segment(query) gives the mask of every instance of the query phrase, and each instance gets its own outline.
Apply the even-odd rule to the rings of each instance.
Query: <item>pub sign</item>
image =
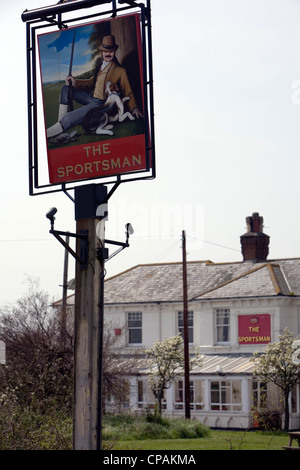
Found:
[[[144,110],[142,52],[139,14],[131,14],[38,35],[42,91],[49,178],[51,184],[70,182],[123,174],[135,173],[149,170],[149,158],[146,154],[145,121]]]
[[[238,320],[238,343],[243,345],[256,344],[265,344],[270,343],[271,339],[271,322],[269,314],[259,314],[257,315],[239,315]]]

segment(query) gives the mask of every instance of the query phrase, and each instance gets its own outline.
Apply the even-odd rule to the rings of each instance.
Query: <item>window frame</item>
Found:
[[[209,405],[210,411],[225,412],[242,412],[242,382],[240,379],[234,380],[218,379],[210,380],[210,400]],[[239,401],[235,401],[234,398],[235,391],[234,386],[235,382],[239,384],[238,392],[239,396]],[[217,387],[213,389],[213,384],[217,384]],[[219,399],[213,399],[213,394]]]
[[[258,379],[253,379],[251,388],[252,387],[251,391],[252,399],[252,407],[258,410],[262,410],[266,408],[268,401],[268,393],[267,384]]]
[[[226,307],[221,307],[223,308],[216,308],[214,309],[215,327],[215,344],[218,345],[228,345],[230,342],[230,325],[230,316],[231,318],[230,312],[230,308]],[[227,316],[222,316],[221,318],[221,314],[227,314]],[[218,339],[224,337],[225,337],[226,335],[227,339]],[[228,320],[227,324],[224,320],[224,318]],[[218,320],[223,320],[224,321],[220,321]]]
[[[151,389],[148,378],[140,378],[137,382],[137,405],[138,409],[155,409],[156,405],[156,400],[154,395]],[[165,391],[164,391],[162,399],[162,409],[166,409],[166,404]]]
[[[193,310],[189,310],[188,313],[188,340],[189,344],[194,344],[194,314]],[[182,311],[177,311],[177,330],[180,335],[181,333],[182,338],[184,338],[184,312]],[[182,325],[180,325],[180,322],[182,322]]]
[[[190,410],[204,410],[204,379],[194,379],[190,381]],[[174,391],[175,395],[174,400],[174,407],[173,405],[174,410],[183,410],[185,407],[185,396],[184,379],[179,379],[175,381]],[[201,399],[200,401],[195,401],[199,395]]]
[[[127,345],[133,347],[139,346],[142,345],[143,335],[143,316],[142,312],[138,311],[140,312],[127,312]],[[141,337],[135,339],[138,339],[134,341],[132,341],[136,338],[134,338],[135,334],[137,334]],[[137,324],[132,323],[130,326],[130,322],[134,322]],[[140,325],[136,323],[140,322]]]

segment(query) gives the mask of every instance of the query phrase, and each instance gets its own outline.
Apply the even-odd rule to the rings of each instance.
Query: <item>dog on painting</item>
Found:
[[[107,97],[103,107],[94,109],[89,112],[84,120],[83,125],[84,129],[88,132],[94,132],[98,135],[113,135],[112,131],[114,122],[122,122],[126,119],[135,120],[134,116],[129,111],[125,111],[124,107],[124,103],[130,99],[129,97],[120,98],[118,87],[109,81],[108,81],[105,88],[105,92]]]

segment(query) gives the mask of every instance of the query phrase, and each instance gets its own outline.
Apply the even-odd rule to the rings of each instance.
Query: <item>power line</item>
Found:
[[[53,241],[52,239],[0,239],[0,242],[36,242]]]
[[[174,249],[178,244],[178,240],[175,240],[171,245],[162,252],[159,254],[157,254],[153,259],[152,257],[152,262],[159,259],[163,257],[168,253]]]
[[[186,235],[187,238],[191,238],[191,239],[200,241],[204,243],[210,244],[216,246],[227,249],[234,251],[240,252],[240,250],[234,248],[219,244],[204,240],[198,239],[200,238],[193,237]]]
[[[0,239],[0,243],[4,243],[9,242],[9,243],[32,242],[49,242],[49,241],[53,242],[53,240],[49,238],[45,239]],[[220,247],[221,248],[228,249],[233,251],[240,252],[240,250],[220,244],[219,244],[205,240],[203,240],[199,238],[186,235],[186,238],[199,241],[203,243],[204,243]],[[175,238],[175,242],[161,254],[154,258],[160,257],[164,255],[169,251],[179,242]],[[149,237],[135,237],[136,239],[140,238],[151,239],[155,238],[159,239],[159,237],[151,237],[147,236]],[[174,238],[173,236],[168,238],[170,239]],[[166,239],[166,236],[162,238]]]

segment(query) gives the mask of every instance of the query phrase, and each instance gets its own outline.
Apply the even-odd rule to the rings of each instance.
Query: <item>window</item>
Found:
[[[138,405],[139,407],[143,407],[144,397],[144,382],[140,380],[138,382]]]
[[[194,391],[193,404],[193,408],[191,409],[199,410],[204,409],[204,381],[202,380],[195,380],[194,383]]]
[[[146,380],[138,380],[138,408],[143,409],[147,408],[150,409],[155,409],[156,403],[155,397],[151,389],[148,381]],[[162,408],[165,409],[166,407],[166,401],[163,395],[162,404]]]
[[[175,409],[176,409],[182,410],[184,407],[184,382],[181,380],[175,382]]]
[[[253,406],[253,407],[259,410],[265,408],[267,404],[267,388],[266,384],[262,382],[257,380],[252,380],[252,385]]]
[[[132,313],[128,313],[128,318],[127,322],[128,326],[128,344],[132,345],[137,344],[141,344],[142,342],[142,313],[140,312],[130,312]]]
[[[105,388],[105,392],[106,402],[108,406],[112,409],[116,409],[120,410],[122,408],[129,408],[130,390],[130,383],[126,380],[121,380],[118,385],[118,388],[114,390],[113,392],[109,386]]]
[[[123,408],[129,408],[130,390],[130,385],[128,381],[127,380],[123,380],[122,383],[120,391],[119,389],[120,396],[120,400],[122,404]]]
[[[189,343],[193,343],[194,340],[193,335],[193,313],[194,312],[190,311],[188,313],[188,339]],[[178,313],[178,331],[182,336],[184,339],[184,316],[182,311],[181,311],[179,312]]]
[[[203,400],[204,394],[204,380],[196,380],[190,382],[190,410],[200,410],[204,407],[203,403],[204,399]],[[184,381],[180,380],[175,382],[175,404],[174,408],[177,410],[181,410],[185,408],[184,397]]]
[[[230,324],[230,309],[228,308],[219,308],[215,310],[216,326],[216,342],[219,343],[224,343],[229,342]]]
[[[216,381],[211,381],[211,401],[210,406],[211,410],[226,411],[241,411],[241,381],[237,380],[230,381],[222,380]]]

